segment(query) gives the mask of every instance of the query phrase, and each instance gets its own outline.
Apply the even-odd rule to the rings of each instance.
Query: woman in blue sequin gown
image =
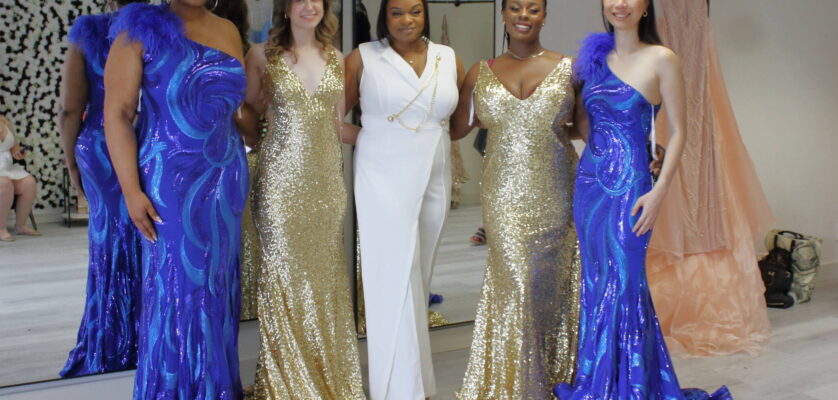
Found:
[[[237,349],[238,319],[240,309],[239,266],[241,218],[247,192],[248,172],[243,144],[234,122],[234,114],[244,98],[245,83],[241,38],[233,24],[206,11],[203,0],[172,0],[167,6],[129,5],[123,9],[111,27],[112,46],[105,73],[106,94],[105,125],[108,147],[122,187],[131,218],[144,237],[143,254],[142,310],[139,329],[139,352],[134,399],[238,399],[242,397]],[[141,96],[136,133],[131,128],[138,92]]]
[[[114,13],[81,16],[75,21],[68,37],[70,44],[63,69],[60,123],[60,131],[65,150],[66,163],[74,185],[83,190],[89,204],[88,238],[89,244],[89,262],[85,306],[77,337],[77,344],[70,352],[66,364],[60,373],[63,378],[122,370],[136,367],[137,349],[137,327],[140,309],[140,264],[141,238],[134,228],[124,205],[123,195],[106,148],[103,123],[104,91],[103,77],[105,64],[111,43],[107,36]],[[135,1],[119,0],[118,5]]]
[[[581,84],[581,105],[576,120],[587,144],[577,168],[574,199],[574,216],[580,242],[582,265],[581,307],[576,376],[572,384],[562,383],[555,387],[554,394],[562,400],[633,400],[732,399],[724,386],[712,395],[697,389],[681,390],[657,320],[647,282],[645,268],[647,246],[659,204],[668,187],[669,179],[677,169],[684,141],[684,92],[678,57],[661,45],[654,27],[654,10],[651,0],[603,0],[603,11],[610,33],[592,34],[584,42],[575,68],[577,79]],[[649,166],[648,137],[654,137],[653,122],[661,101],[668,111],[671,131],[669,150],[657,185],[653,187]],[[632,79],[622,80],[611,67],[616,64],[621,75]]]

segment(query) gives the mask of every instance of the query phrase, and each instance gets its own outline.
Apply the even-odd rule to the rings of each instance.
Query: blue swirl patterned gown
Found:
[[[582,91],[584,107],[589,117],[590,129],[588,141],[577,168],[574,199],[574,216],[579,238],[582,261],[582,278],[577,373],[573,385],[562,383],[555,387],[555,394],[562,400],[633,400],[732,399],[724,386],[712,395],[696,389],[681,390],[655,314],[645,272],[645,260],[650,233],[638,237],[630,231],[640,215],[630,216],[632,208],[638,198],[652,189],[652,181],[648,165],[649,154],[646,145],[657,107],[649,103],[639,92],[619,79],[607,66],[606,57],[614,48],[611,34],[593,34],[584,42],[576,68],[577,76],[584,84]]]
[[[71,350],[65,366],[60,374],[63,378],[129,369],[136,367],[137,351],[137,326],[139,317],[141,245],[140,238],[127,213],[121,189],[111,162],[105,142],[103,125],[104,89],[103,74],[110,43],[107,36],[113,14],[79,16],[69,33],[69,41],[81,49],[84,56],[88,93],[86,112],[75,147],[75,158],[80,171],[83,186],[89,205],[88,239],[89,243],[89,264],[84,313],[78,332],[76,346]]]
[[[182,21],[165,6],[134,4],[124,7],[111,29],[112,39],[121,33],[143,45],[143,72],[137,135],[140,183],[164,222],[156,224],[157,243],[143,241],[142,310],[139,331],[139,354],[134,399],[224,400],[241,398],[237,342],[240,306],[239,285],[239,262],[242,214],[247,193],[248,173],[243,143],[234,125],[232,116],[244,97],[245,79],[243,67],[234,57],[192,41],[185,35]]]

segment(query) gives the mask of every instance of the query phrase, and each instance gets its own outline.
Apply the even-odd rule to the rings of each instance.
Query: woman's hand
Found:
[[[640,217],[632,229],[632,232],[638,236],[642,236],[651,230],[659,213],[661,203],[666,191],[659,186],[655,186],[651,191],[638,198],[632,210],[631,216],[635,216],[638,211],[642,210]]]
[[[136,192],[131,194],[125,194],[125,200],[129,215],[135,225],[147,240],[155,243],[157,239],[156,230],[152,221],[159,223],[163,222],[156,211],[154,207],[144,192]]]
[[[346,144],[355,145],[361,129],[359,126],[347,122],[343,122],[340,132],[341,141]]]
[[[26,152],[22,149],[22,147],[16,144],[12,147],[11,151],[12,155],[15,160],[20,160],[24,159],[25,155]]]
[[[77,165],[68,166],[68,173],[70,182],[72,186],[77,189],[80,194],[86,197],[81,184],[80,173]]]

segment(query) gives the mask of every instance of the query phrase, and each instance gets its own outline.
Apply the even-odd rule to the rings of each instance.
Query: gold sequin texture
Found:
[[[343,246],[343,227],[348,196],[343,179],[342,153],[337,130],[336,105],[343,95],[343,75],[336,52],[332,51],[322,80],[314,93],[309,92],[281,57],[269,57],[263,82],[266,94],[268,130],[260,149],[259,176],[254,189],[254,216],[262,246],[261,270],[258,279],[258,318],[260,322],[261,345],[253,396],[258,399],[342,400],[364,399],[349,283]]]
[[[252,199],[249,195],[242,216],[242,245],[240,286],[241,284],[241,306],[240,321],[252,320],[257,318],[257,287],[261,246],[259,242],[258,232],[252,218]],[[251,194],[258,178],[258,152],[252,150],[247,156],[250,180]]]
[[[475,91],[475,107],[479,119],[489,130],[482,182],[482,208],[489,249],[488,262],[476,319],[470,357],[462,389],[456,395],[461,400],[526,400],[552,399],[552,385],[572,381],[575,370],[579,305],[580,258],[572,211],[574,179],[577,156],[565,131],[561,129],[554,132],[553,125],[560,126],[571,118],[575,99],[571,83],[571,58],[564,58],[528,99],[521,100],[513,96],[494,75],[485,62],[481,64]]]

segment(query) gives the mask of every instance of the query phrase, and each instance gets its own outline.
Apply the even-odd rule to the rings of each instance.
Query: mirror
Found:
[[[86,0],[71,2],[39,2],[37,6],[26,8],[20,5],[0,7],[0,43],[4,43],[0,91],[0,114],[11,120],[12,130],[20,143],[32,147],[21,164],[35,179],[38,187],[33,216],[24,218],[29,226],[36,225],[43,237],[15,236],[15,242],[0,241],[0,371],[0,387],[19,385],[58,379],[70,351],[76,344],[80,321],[85,307],[89,260],[88,233],[88,212],[95,207],[71,189],[58,134],[57,117],[58,89],[61,78],[61,68],[67,46],[66,38],[72,24],[78,16],[102,13],[106,0]],[[272,22],[273,0],[245,0],[249,11],[245,16],[251,27],[246,36],[252,44],[266,41]],[[253,298],[253,281],[242,280],[243,305]],[[219,0],[218,10],[234,8],[240,0]],[[342,22],[342,0],[333,0],[332,9]],[[17,217],[13,209],[6,223],[11,231]],[[242,319],[254,318],[254,314],[243,307]],[[337,47],[342,49],[340,35],[336,40]],[[254,246],[244,244],[245,253]],[[32,15],[20,15],[31,10]]]
[[[453,179],[452,206],[444,226],[431,281],[429,323],[432,327],[474,321],[483,280],[487,253],[486,246],[475,246],[469,241],[481,225],[480,192],[481,155],[473,146],[475,135],[470,135],[465,140],[452,143],[450,158]],[[431,42],[450,45],[461,60],[466,70],[478,60],[492,58],[494,54],[496,9],[494,0],[462,0],[456,1],[430,0],[428,6]],[[381,0],[354,0],[353,45],[376,39],[376,26]],[[356,310],[359,336],[365,335],[363,284],[359,270],[356,270]],[[356,258],[359,266],[363,269],[363,262]]]

